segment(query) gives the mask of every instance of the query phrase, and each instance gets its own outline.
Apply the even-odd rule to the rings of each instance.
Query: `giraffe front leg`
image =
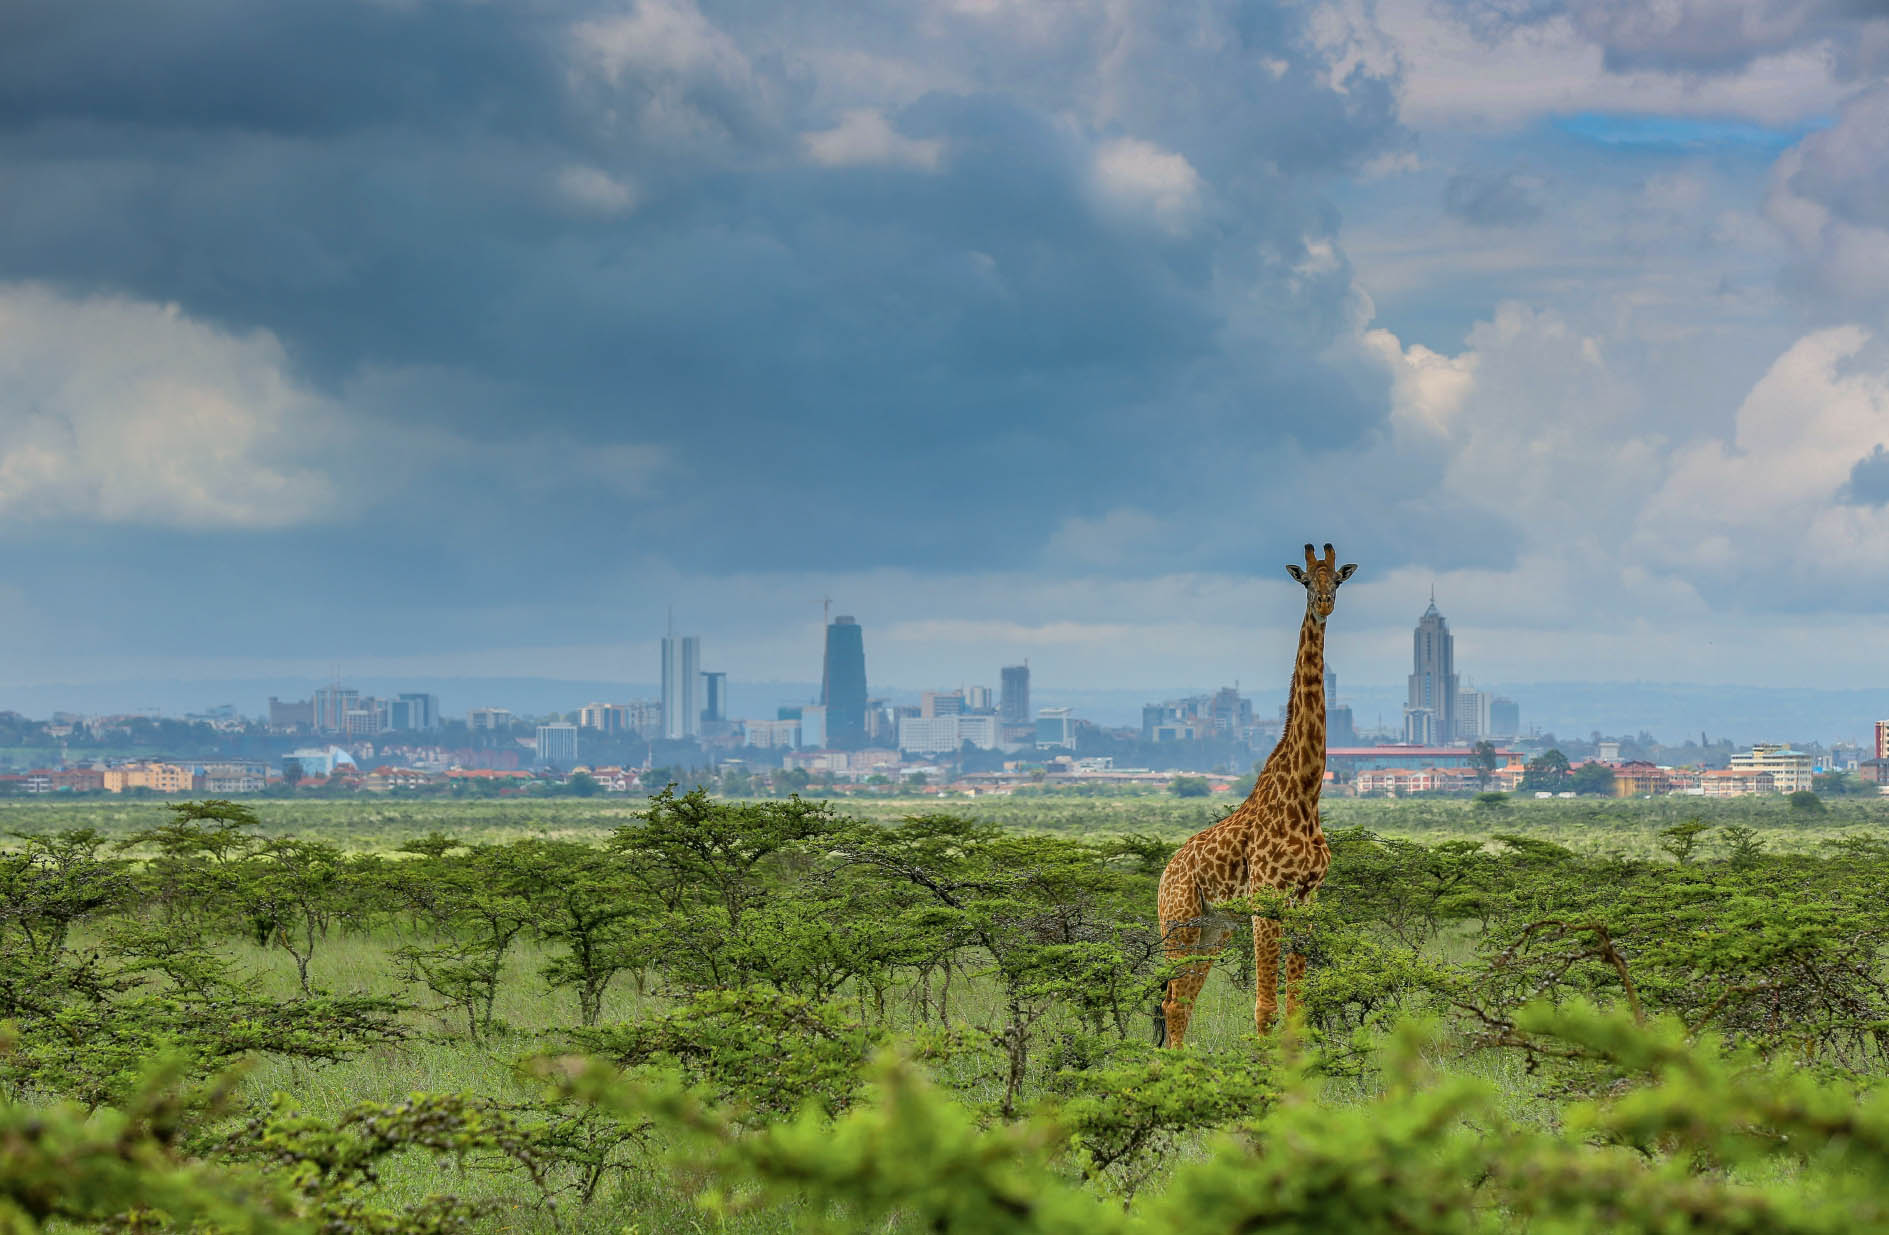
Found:
[[[1308,940],[1302,937],[1295,939],[1288,936],[1286,943],[1286,1013],[1289,1020],[1296,1018],[1301,1011],[1305,975],[1307,968],[1307,959],[1302,949]],[[1310,888],[1303,889],[1295,899],[1298,905],[1310,906],[1315,898],[1316,885]]]
[[[1280,955],[1281,923],[1274,918],[1254,917],[1255,993],[1255,1018],[1257,1030],[1262,1036],[1266,1034],[1277,1011],[1277,991]]]

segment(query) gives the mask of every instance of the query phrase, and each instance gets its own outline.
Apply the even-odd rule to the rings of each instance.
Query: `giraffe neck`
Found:
[[[1268,784],[1291,795],[1317,798],[1322,787],[1325,768],[1326,734],[1323,645],[1325,626],[1308,613],[1302,624],[1284,731],[1255,786],[1255,796]]]

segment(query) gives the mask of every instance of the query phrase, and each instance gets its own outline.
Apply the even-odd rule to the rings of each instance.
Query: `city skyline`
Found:
[[[799,681],[824,594],[871,622],[873,678],[922,686],[1029,660],[1040,680],[1143,688],[1267,679],[1289,654],[1297,595],[1279,571],[1305,540],[1337,542],[1361,568],[1332,623],[1333,656],[1357,683],[1403,678],[1411,596],[1435,583],[1485,682],[1626,681],[1889,687],[1889,557],[1889,222],[1880,188],[1889,109],[1879,5],[1781,5],[1774,21],[1720,21],[1695,6],[1336,4],[1236,8],[1127,3],[909,5],[862,24],[849,10],[622,0],[536,5],[193,6],[182,24],[168,10],[27,1],[0,47],[12,139],[0,145],[12,223],[0,236],[0,553],[1,689],[85,681],[363,675],[645,678],[670,602],[723,669]],[[254,70],[258,62],[299,65],[293,83]]]

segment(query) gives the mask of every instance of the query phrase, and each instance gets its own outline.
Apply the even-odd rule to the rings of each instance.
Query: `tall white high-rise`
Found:
[[[678,740],[696,737],[700,732],[700,716],[702,705],[699,664],[700,658],[699,637],[668,634],[662,639],[662,732],[665,739]]]

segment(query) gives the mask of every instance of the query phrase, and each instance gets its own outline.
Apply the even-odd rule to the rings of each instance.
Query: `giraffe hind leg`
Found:
[[[1158,1029],[1157,1044],[1178,1048],[1184,1044],[1196,997],[1204,985],[1213,963],[1211,948],[1224,941],[1224,934],[1215,937],[1207,927],[1191,922],[1182,922],[1166,926],[1164,932],[1166,957],[1171,962],[1188,961],[1184,968],[1164,983],[1162,1002],[1157,1017]]]
[[[1166,984],[1166,995],[1161,1006],[1161,1015],[1167,1046],[1178,1048],[1184,1045],[1196,998],[1204,984],[1212,964],[1211,959],[1197,958],[1186,969]]]

